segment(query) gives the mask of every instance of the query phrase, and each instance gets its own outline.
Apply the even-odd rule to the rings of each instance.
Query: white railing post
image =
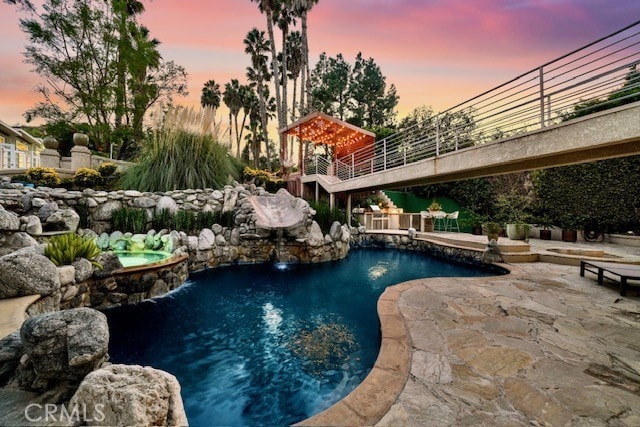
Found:
[[[439,114],[435,116],[436,124],[436,157],[438,157],[440,153],[440,146],[439,127]]]
[[[547,95],[546,97],[547,101],[546,103],[547,105],[547,126],[549,126],[552,124],[551,121],[551,95]]]
[[[318,155],[315,155],[314,158],[315,174],[318,174]]]
[[[351,153],[351,177],[354,178],[355,176],[355,160],[354,153]]]
[[[383,141],[383,170],[386,170],[387,168],[387,141],[385,138]]]
[[[540,121],[541,127],[545,127],[545,119],[544,86],[544,79],[543,66],[539,67],[539,81],[540,103]]]

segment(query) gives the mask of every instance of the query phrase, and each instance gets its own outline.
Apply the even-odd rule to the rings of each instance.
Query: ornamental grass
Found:
[[[221,133],[219,125],[215,123],[215,115],[213,109],[204,109],[197,111],[191,109],[178,108],[170,110],[166,115],[163,124],[154,132],[153,137],[142,150],[140,161],[125,172],[121,182],[123,188],[150,192],[205,188],[220,189],[239,177],[239,168],[235,160],[229,153],[228,148],[218,142]]]

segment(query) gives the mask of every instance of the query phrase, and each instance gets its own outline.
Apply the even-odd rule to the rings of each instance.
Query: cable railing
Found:
[[[305,169],[307,173],[331,173],[343,181],[390,169],[471,147],[536,130],[574,118],[640,99],[640,71],[635,70],[640,61],[640,20],[622,29],[524,73],[492,89],[482,93],[447,110],[432,115],[422,122],[414,123],[387,137],[359,150],[335,160],[332,167],[323,163],[315,156]]]

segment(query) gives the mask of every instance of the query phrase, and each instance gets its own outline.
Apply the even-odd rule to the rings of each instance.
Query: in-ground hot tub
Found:
[[[173,254],[168,252],[160,251],[145,250],[143,251],[115,251],[124,268],[147,266],[153,266],[158,265],[171,258]]]
[[[546,250],[548,251],[564,255],[569,255],[585,257],[606,258],[620,258],[616,256],[604,252],[604,250],[588,249],[560,248],[551,248]]]

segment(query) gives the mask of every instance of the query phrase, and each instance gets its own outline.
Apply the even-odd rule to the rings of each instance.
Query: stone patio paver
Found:
[[[509,265],[512,273],[506,276],[482,278],[457,278],[416,280],[400,294],[398,305],[408,327],[412,346],[412,357],[409,377],[402,391],[378,425],[425,426],[492,425],[640,425],[640,301],[638,289],[631,288],[630,297],[620,298],[616,285],[599,286],[590,278],[579,277],[577,267],[540,263]]]

